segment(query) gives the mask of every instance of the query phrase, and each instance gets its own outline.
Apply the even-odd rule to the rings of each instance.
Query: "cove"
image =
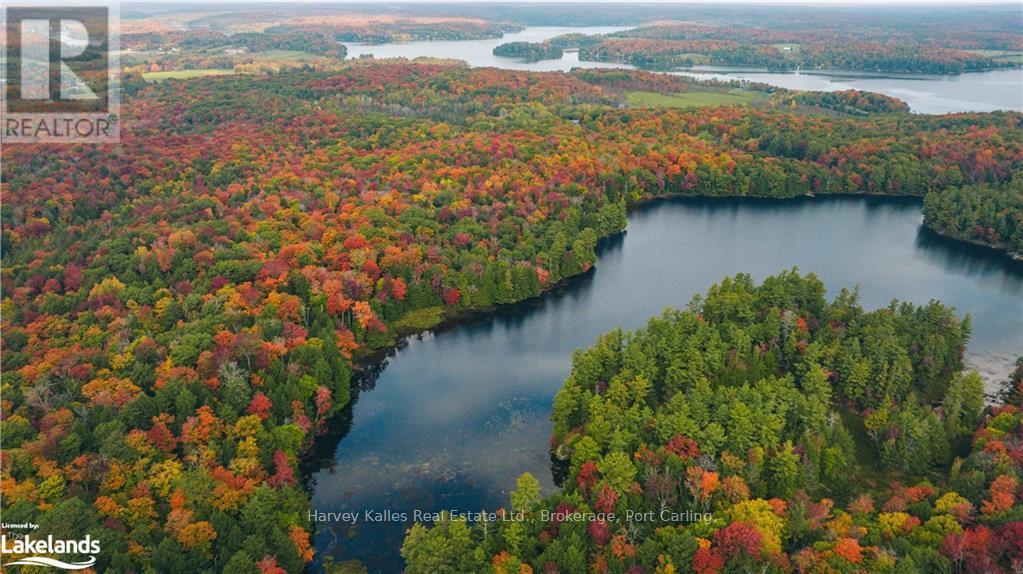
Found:
[[[959,112],[983,112],[999,110],[1023,110],[1023,95],[1019,87],[1023,80],[1023,67],[949,75],[864,73],[855,71],[827,70],[777,72],[754,68],[713,66],[698,66],[690,69],[680,69],[672,73],[701,79],[740,80],[763,83],[794,90],[836,91],[853,89],[880,93],[904,100],[915,113],[939,114]],[[516,41],[541,42],[565,33],[580,33],[589,35],[606,34],[631,28],[627,26],[612,27],[531,27],[493,39],[454,41],[425,41],[377,44],[345,43],[350,59],[369,54],[376,58],[416,58],[423,57],[462,60],[471,66],[534,71],[569,71],[575,68],[634,68],[628,64],[610,62],[580,61],[578,51],[566,51],[561,59],[530,62],[515,58],[494,56],[491,51],[499,44]]]
[[[530,471],[548,489],[554,488],[549,451],[551,401],[569,372],[573,350],[593,344],[598,335],[614,328],[635,329],[667,307],[679,307],[725,276],[746,271],[758,280],[792,266],[820,275],[832,299],[842,287],[858,287],[865,308],[882,307],[894,298],[921,304],[935,298],[973,317],[973,334],[967,361],[991,383],[1004,377],[1023,346],[1023,265],[993,251],[940,237],[921,227],[920,200],[870,197],[822,197],[785,200],[725,199],[675,199],[652,202],[630,213],[627,232],[600,242],[596,269],[541,297],[416,336],[359,381],[359,389],[331,437],[324,437],[306,462],[313,509],[319,513],[387,513],[393,520],[319,521],[315,541],[319,559],[326,554],[340,560],[360,559],[372,573],[400,571],[400,544],[414,512],[494,510],[507,504],[508,495],[520,473]]]
[[[1023,93],[1020,88],[1023,83],[1023,69],[1017,67],[951,75],[917,74],[888,74],[833,70],[793,71],[781,72],[755,68],[700,66],[676,73],[700,79],[739,80],[764,83],[792,90],[829,91],[857,90],[880,93],[906,101],[913,113],[938,114],[961,112],[988,112],[1002,110],[1023,111]]]

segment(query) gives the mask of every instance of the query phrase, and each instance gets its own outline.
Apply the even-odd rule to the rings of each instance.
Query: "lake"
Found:
[[[857,197],[822,197],[780,201],[741,199],[667,200],[648,204],[630,215],[627,232],[602,242],[594,271],[545,296],[412,339],[363,381],[352,407],[306,462],[314,510],[321,512],[476,510],[505,506],[517,475],[531,471],[548,490],[554,487],[548,450],[551,401],[570,369],[573,350],[593,344],[599,335],[618,326],[634,330],[667,307],[680,307],[723,277],[745,271],[759,279],[794,266],[822,277],[832,298],[840,288],[859,286],[864,307],[877,308],[896,298],[922,304],[934,298],[973,316],[974,333],[967,359],[990,383],[1004,376],[1023,347],[1023,265],[993,251],[945,239],[922,228],[919,200]],[[399,548],[408,522],[365,523],[352,529],[337,521],[317,525],[316,549],[340,560],[361,559],[373,573],[400,570]]]
[[[690,73],[678,72],[684,75],[700,79],[743,80],[765,83],[793,90],[836,91],[853,89],[880,93],[901,99],[909,104],[912,111],[917,113],[938,114],[967,111],[986,112],[1001,110],[1023,110],[1023,69],[1017,68],[949,75],[899,74],[875,74],[841,71],[805,71],[781,72],[733,67],[702,66],[691,68]]]
[[[379,44],[345,43],[350,59],[367,53],[375,58],[415,58],[422,57],[465,60],[471,67],[493,67],[507,69],[539,71],[568,71],[577,67],[600,68],[631,67],[623,64],[579,61],[577,51],[566,52],[561,59],[527,62],[522,59],[496,56],[492,54],[493,48],[501,44],[515,41],[541,42],[559,35],[576,32],[591,35],[608,33],[628,29],[628,27],[529,27],[519,32],[505,34],[502,38],[461,41],[425,41]]]
[[[773,72],[752,68],[702,66],[675,73],[703,79],[744,80],[764,83],[795,90],[836,91],[854,89],[882,93],[905,101],[913,112],[933,114],[970,111],[1023,110],[1023,69],[1017,68],[953,75],[897,74],[873,74],[847,71]],[[577,52],[566,52],[560,60],[527,62],[520,59],[494,56],[491,49],[500,44],[515,41],[540,42],[565,33],[604,34],[630,28],[626,27],[530,27],[516,33],[506,34],[503,38],[466,41],[426,41],[403,43],[373,44],[345,43],[350,57],[369,54],[377,58],[408,58],[427,57],[465,60],[470,66],[539,71],[568,71],[575,67],[596,68],[632,68],[625,64],[579,61]]]

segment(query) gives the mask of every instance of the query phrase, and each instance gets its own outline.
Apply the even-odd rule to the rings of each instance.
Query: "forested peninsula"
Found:
[[[519,42],[511,42],[496,46],[493,50],[494,55],[506,57],[514,57],[521,58],[527,61],[537,61],[549,59],[559,59],[563,56],[563,52],[560,47],[547,43]]]
[[[505,512],[490,522],[446,518],[429,529],[417,524],[409,532],[402,551],[409,572],[697,572],[1010,572],[1023,561],[1023,506],[1018,501],[1023,458],[1023,410],[1017,402],[984,410],[983,382],[977,373],[964,371],[962,357],[971,326],[937,301],[924,306],[896,302],[872,312],[859,306],[855,292],[843,290],[828,302],[820,279],[791,271],[754,283],[747,274],[726,278],[682,310],[669,310],[633,334],[614,330],[574,356],[572,371],[554,402],[554,455],[567,465],[562,491],[544,498],[535,477],[522,474]]]

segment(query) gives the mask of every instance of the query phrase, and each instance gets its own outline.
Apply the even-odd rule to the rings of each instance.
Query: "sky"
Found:
[[[842,0],[689,0],[685,1],[671,0],[556,0],[549,3],[568,3],[591,4],[595,3],[640,4],[701,4],[705,5],[722,4],[788,4],[845,6],[868,5],[948,5],[979,6],[996,4],[1003,5],[1020,4],[1020,0],[986,0],[979,2],[964,0]],[[287,3],[328,4],[447,4],[456,3],[541,4],[546,2],[534,0],[327,0],[287,0]],[[281,3],[281,0],[166,0],[162,3],[151,0],[121,0],[120,4],[240,4]]]

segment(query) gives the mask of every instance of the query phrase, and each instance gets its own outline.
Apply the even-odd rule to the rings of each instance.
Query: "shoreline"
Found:
[[[299,456],[300,480],[309,493],[309,481],[314,473],[333,459],[339,443],[349,432],[352,424],[353,410],[359,396],[367,381],[375,380],[387,366],[389,359],[406,347],[414,337],[450,331],[468,323],[487,321],[501,313],[512,312],[517,308],[533,304],[567,289],[593,275],[598,267],[595,261],[590,270],[564,278],[545,289],[538,295],[510,303],[492,305],[485,307],[443,309],[441,319],[436,323],[424,328],[408,328],[395,333],[391,343],[353,356],[352,363],[351,396],[344,408],[327,422],[323,432],[315,435]],[[788,203],[794,201],[816,201],[833,199],[862,199],[878,201],[921,204],[922,196],[869,193],[843,193],[808,195],[804,194],[786,197],[754,196],[712,196],[675,193],[658,195],[646,194],[627,208],[627,215],[655,207],[660,203],[695,201],[751,201],[759,203]],[[920,227],[939,239],[983,250],[1023,269],[1023,259],[1016,259],[1003,249],[997,249],[987,244],[962,240],[939,232],[921,221]],[[598,262],[601,250],[610,242],[625,236],[628,232],[628,225],[623,229],[597,239]],[[323,451],[329,446],[329,453]]]

